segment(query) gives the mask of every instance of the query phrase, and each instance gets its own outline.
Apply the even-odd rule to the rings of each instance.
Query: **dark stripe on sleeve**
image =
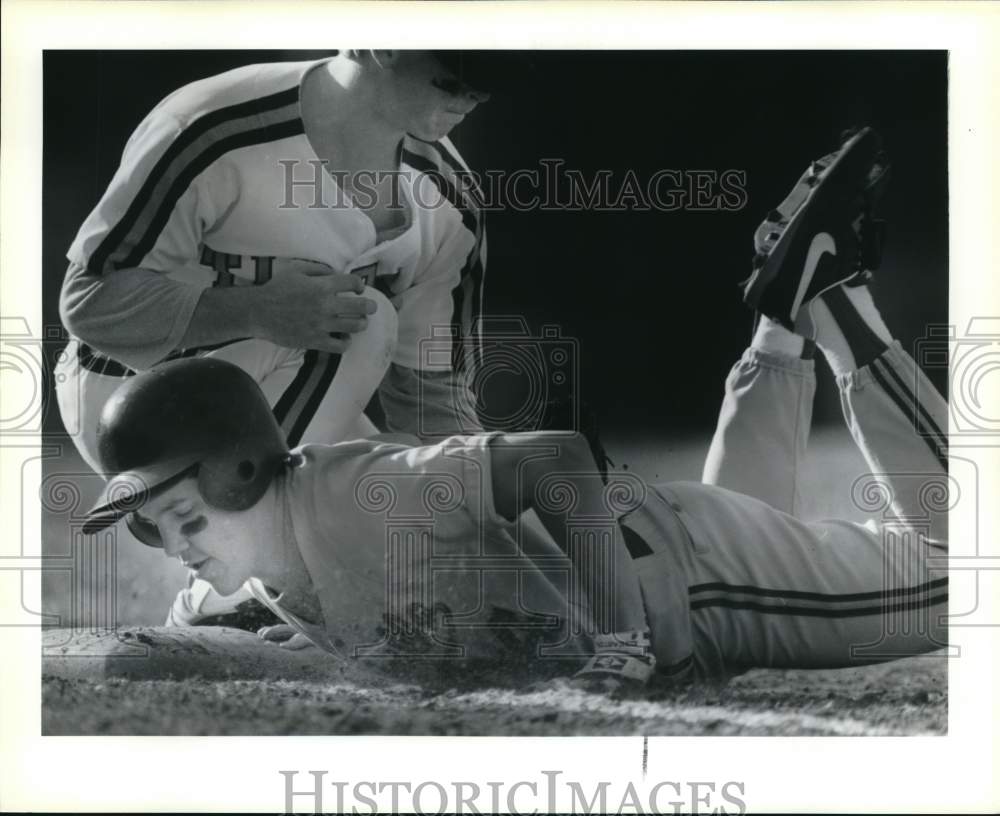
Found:
[[[89,259],[87,269],[92,274],[102,274],[109,258],[119,247],[151,200],[155,188],[175,160],[198,139],[214,127],[229,120],[242,118],[281,108],[298,101],[298,86],[272,95],[219,109],[203,116],[179,134],[156,163],[122,218],[108,233]]]
[[[248,131],[218,141],[210,148],[204,151],[180,173],[160,205],[152,221],[144,235],[124,260],[115,264],[115,268],[128,268],[137,266],[144,256],[151,250],[173,211],[178,201],[195,177],[215,161],[227,152],[255,144],[283,139],[304,133],[302,120],[297,118],[282,123]]]

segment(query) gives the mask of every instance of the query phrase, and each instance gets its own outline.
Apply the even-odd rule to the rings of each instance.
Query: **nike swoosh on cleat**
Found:
[[[794,321],[821,259],[824,254],[830,254],[836,256],[836,245],[832,236],[825,232],[819,232],[813,238],[806,257],[805,266],[790,312],[790,319]]]

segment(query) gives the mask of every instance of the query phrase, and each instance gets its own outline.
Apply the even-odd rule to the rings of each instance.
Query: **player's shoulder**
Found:
[[[191,82],[177,89],[161,101],[154,109],[154,113],[169,116],[182,124],[188,124],[204,116],[228,111],[234,115],[253,116],[267,110],[288,109],[288,114],[298,116],[298,93],[302,77],[316,61],[264,63],[242,66],[211,76]]]
[[[316,518],[333,518],[339,515],[353,516],[361,496],[387,488],[392,495],[397,493],[396,483],[408,475],[420,472],[409,460],[408,453],[423,449],[374,439],[360,439],[332,444],[307,444],[292,450],[292,466],[288,472],[287,484],[289,492],[295,502]]]

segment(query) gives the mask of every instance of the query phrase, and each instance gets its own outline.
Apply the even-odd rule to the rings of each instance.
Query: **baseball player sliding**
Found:
[[[454,375],[475,351],[474,325],[481,308],[486,245],[481,212],[456,174],[467,168],[447,138],[447,133],[489,95],[484,88],[511,78],[513,57],[502,52],[342,51],[329,60],[247,66],[182,87],[159,103],[133,132],[113,181],[72,242],[60,303],[61,317],[73,336],[56,377],[59,405],[68,426],[82,429],[74,442],[88,465],[101,471],[95,430],[104,403],[122,382],[162,361],[197,356],[233,362],[258,382],[290,446],[362,437],[378,432],[362,411],[377,388],[389,430],[433,438],[480,427],[463,379]],[[246,592],[221,601],[202,583],[180,594],[168,622],[191,623],[208,614],[231,611]],[[431,329],[451,324],[451,338]]]
[[[291,627],[325,650],[352,658],[491,656],[505,659],[527,647],[548,654],[577,654],[579,678],[612,685],[725,674],[753,667],[838,667],[927,652],[945,643],[946,579],[929,573],[926,556],[946,552],[945,402],[889,333],[865,284],[867,268],[878,264],[872,210],[888,175],[875,133],[865,130],[851,135],[838,151],[815,162],[757,233],[758,254],[744,299],[762,315],[755,338],[730,374],[702,482],[651,485],[616,516],[584,438],[551,432],[457,436],[426,447],[370,440],[289,449],[264,397],[246,374],[214,358],[171,362],[124,382],[104,408],[97,434],[101,465],[116,474],[89,515],[88,530],[98,530],[126,515],[143,518],[144,541],[187,564],[224,594],[249,581],[255,594]],[[793,515],[797,497],[795,478],[809,429],[814,378],[812,352],[818,346],[835,372],[849,429],[898,520],[925,523],[925,534],[901,538],[890,548],[878,527],[839,521],[803,522]],[[534,509],[567,556],[559,563],[511,545],[505,535],[528,507]]]

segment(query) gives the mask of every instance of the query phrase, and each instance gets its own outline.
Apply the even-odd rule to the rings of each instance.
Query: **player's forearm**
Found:
[[[210,288],[203,290],[179,345],[183,348],[206,346],[249,337],[261,337],[263,333],[261,315],[261,289],[256,287],[238,287]]]
[[[175,349],[209,345],[259,335],[262,306],[261,289],[253,287],[200,288],[173,280],[160,273],[140,268],[120,270],[95,277],[78,268],[71,268],[64,286],[60,305],[64,323],[73,334],[99,350],[136,368],[147,368]]]
[[[498,513],[512,519],[527,509],[533,509],[546,529],[572,560],[576,581],[585,589],[599,632],[641,631],[647,627],[638,580],[617,526],[617,520],[605,500],[605,486],[587,440],[579,434],[541,433],[501,435],[491,445],[494,505]],[[610,545],[610,552],[599,549]]]
[[[198,301],[200,293],[196,288],[173,281],[158,273],[143,269],[122,270],[94,276],[74,263],[68,271],[60,296],[60,315],[64,324],[72,334],[102,352],[136,369],[148,368],[179,346]]]
[[[574,495],[573,510],[583,515],[599,515],[601,503],[600,480],[587,477],[600,475],[585,439],[578,434],[547,432],[500,434],[491,443],[494,504],[498,513],[510,519],[529,509],[534,509],[546,527],[565,528],[566,512],[553,510],[553,502],[545,500],[545,493],[558,488],[558,481],[565,482]],[[556,539],[561,542],[565,536],[559,535]]]

